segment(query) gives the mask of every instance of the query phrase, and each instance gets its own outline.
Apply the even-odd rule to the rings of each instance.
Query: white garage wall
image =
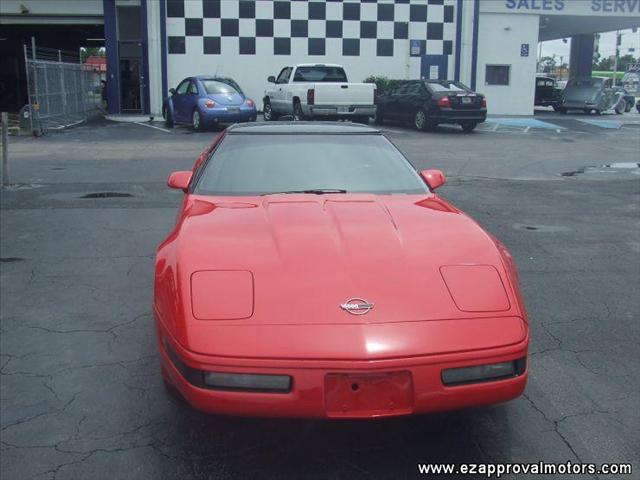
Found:
[[[291,38],[291,55],[274,55],[274,37],[288,38],[291,34],[290,19],[274,19],[274,3],[270,0],[255,0],[255,18],[241,18],[237,1],[221,2],[219,17],[204,16],[202,0],[184,0],[184,12],[169,14],[166,20],[168,43],[184,40],[184,53],[168,53],[167,79],[169,87],[174,87],[185,77],[195,75],[219,75],[232,77],[239,83],[247,95],[255,100],[261,110],[263,93],[267,85],[266,78],[270,75],[277,75],[282,67],[299,63],[338,63],[344,66],[350,81],[360,82],[370,75],[382,75],[391,78],[419,78],[421,57],[409,57],[410,39],[424,41],[425,54],[441,55],[450,50],[448,61],[449,77],[453,79],[454,69],[456,0],[428,3],[424,0],[410,0],[407,4],[386,0],[375,3],[346,0],[342,2],[326,2],[326,19],[319,20],[309,17],[309,4],[325,1],[291,2],[291,19],[308,21],[307,36]],[[256,37],[256,20],[274,20],[273,36]],[[309,55],[308,38],[325,38],[325,55]],[[222,36],[221,19],[239,19],[238,34]],[[343,38],[359,40],[360,56],[343,55]],[[326,21],[339,21],[342,25],[342,38],[326,38]],[[255,54],[239,54],[239,37],[255,39]],[[220,44],[220,54],[204,54],[203,37],[215,38]],[[360,20],[346,19],[342,7],[347,3],[359,3]],[[377,43],[379,39],[393,42],[393,56],[377,55]],[[393,4],[393,16],[391,20],[378,20],[378,4]],[[372,22],[376,24],[376,38],[361,38],[361,22]],[[202,32],[187,31],[187,19],[202,19]],[[408,38],[398,38],[393,29],[396,23],[407,23]],[[418,9],[426,9],[427,21],[416,21],[415,14]]]
[[[480,13],[479,25],[478,55],[477,72],[477,82],[476,89],[487,96],[488,114],[523,115],[533,115],[534,106],[537,45],[538,45],[539,15],[529,15],[486,13]],[[487,85],[485,79],[486,65],[510,65],[510,81],[509,86]],[[529,44],[529,57],[521,57],[521,46],[524,42]]]
[[[256,55],[223,55],[217,56],[203,55],[195,59],[192,55],[168,55],[168,86],[175,88],[180,81],[187,76],[198,75],[217,75],[231,77],[237,81],[248,96],[256,101],[258,108],[262,109],[262,99],[269,75],[277,76],[282,68],[300,63],[337,63],[344,66],[350,82],[360,82],[372,74],[386,76],[390,78],[419,78],[420,70],[420,58],[413,57],[409,60],[406,54],[392,57],[375,57],[375,40],[361,41],[359,57],[341,56],[342,40],[328,38],[326,42],[326,56],[308,56],[306,43],[292,41],[291,46],[292,55],[273,55],[271,45],[266,46],[265,51],[261,51],[260,42],[256,42]],[[228,41],[227,50],[237,49],[235,38],[222,38],[222,51]],[[198,41],[187,37],[187,50],[201,48]],[[409,67],[407,76],[407,62]]]

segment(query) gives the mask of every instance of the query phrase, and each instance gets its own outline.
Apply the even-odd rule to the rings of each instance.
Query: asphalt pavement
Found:
[[[165,391],[160,374],[151,309],[154,251],[174,222],[181,194],[167,189],[164,183],[169,172],[189,168],[201,150],[211,142],[216,132],[194,133],[182,126],[165,132],[160,124],[94,123],[38,138],[12,138],[10,168],[12,186],[1,191],[0,282],[0,477],[4,479],[203,479],[306,478],[323,479],[416,478],[416,462],[633,462],[634,478],[640,476],[640,324],[640,169],[640,128],[632,122],[617,129],[594,127],[570,128],[571,117],[565,129],[483,130],[468,134],[447,126],[432,132],[417,132],[398,124],[383,127],[387,134],[418,168],[442,168],[449,177],[440,194],[470,214],[509,247],[517,262],[532,329],[529,382],[524,396],[506,404],[433,415],[379,421],[349,422],[268,420],[208,416],[194,411]]]

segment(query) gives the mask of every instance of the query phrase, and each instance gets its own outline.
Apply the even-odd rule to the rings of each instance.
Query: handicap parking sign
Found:
[[[521,44],[521,46],[520,55],[523,57],[528,57],[529,55],[529,44],[527,43],[523,43],[525,44]]]

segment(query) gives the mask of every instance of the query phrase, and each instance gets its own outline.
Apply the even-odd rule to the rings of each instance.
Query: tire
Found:
[[[299,101],[295,101],[293,105],[293,113],[294,121],[303,121],[305,120],[305,116],[300,103]]]
[[[626,102],[625,113],[626,113],[630,112],[633,106],[631,103],[632,102]]]
[[[194,131],[202,131],[203,129],[203,124],[202,120],[201,115],[198,109],[197,108],[193,110],[192,116],[192,120],[191,124]]]
[[[561,108],[557,105],[553,105],[552,107],[555,112],[557,112],[561,111]]]
[[[425,111],[421,108],[416,111],[414,115],[413,124],[415,129],[419,131],[423,131],[427,129],[428,124],[427,115]]]
[[[379,110],[376,110],[376,113],[374,117],[374,123],[378,125],[382,125],[384,122],[384,118],[380,112],[379,114]]]
[[[617,115],[622,115],[625,110],[619,105],[617,105],[614,110]]]
[[[265,121],[274,121],[278,119],[278,117],[277,113],[273,110],[269,100],[268,99],[264,101],[263,108],[263,117]]]
[[[165,126],[169,128],[171,128],[175,125],[173,119],[169,113],[167,107],[163,105],[162,115],[165,121]]]
[[[467,122],[462,124],[461,123],[462,130],[467,133],[469,133],[473,131],[476,128],[477,124],[476,122]]]
[[[369,124],[369,117],[367,116],[355,116],[351,119],[353,123],[357,123],[367,125]]]

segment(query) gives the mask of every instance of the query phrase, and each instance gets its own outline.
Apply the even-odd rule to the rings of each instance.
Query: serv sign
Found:
[[[640,16],[640,0],[483,0],[480,4],[480,12],[495,13],[520,13],[554,15],[605,16]]]

